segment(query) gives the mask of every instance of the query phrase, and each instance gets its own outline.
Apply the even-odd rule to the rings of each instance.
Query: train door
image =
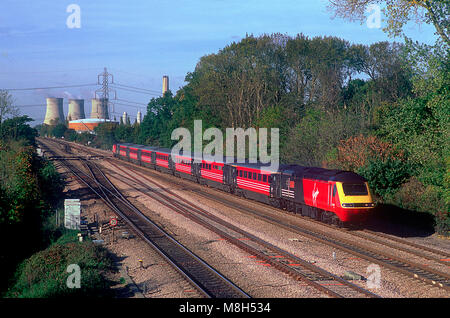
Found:
[[[173,160],[172,159],[172,155],[167,155],[168,163],[168,168],[171,172],[173,175],[175,172],[175,164]]]
[[[270,196],[276,198],[280,198],[280,178],[281,178],[280,174],[273,174],[269,176],[268,175],[270,186]]]
[[[333,212],[336,208],[336,202],[337,190],[336,183],[330,182],[329,181],[328,190],[328,205]]]
[[[227,187],[228,188],[230,193],[234,193],[235,186],[237,183],[237,178],[236,167],[234,167],[230,165],[224,164],[223,167],[223,182]]]
[[[151,163],[154,165],[153,168],[156,169],[156,151],[152,151],[151,156]]]
[[[198,181],[201,175],[201,163],[196,162],[195,160],[191,159],[191,171],[193,176],[196,177],[198,183]]]

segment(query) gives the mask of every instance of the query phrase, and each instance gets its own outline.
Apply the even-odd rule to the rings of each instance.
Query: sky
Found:
[[[148,91],[134,92],[116,87],[117,99],[113,110],[118,118],[125,110],[134,119],[138,110],[145,114],[146,106],[150,99],[161,95],[163,75],[169,76],[170,89],[174,93],[185,84],[184,80],[187,73],[192,72],[201,57],[218,51],[233,42],[238,42],[248,34],[258,35],[276,33],[294,36],[300,33],[310,37],[321,36],[335,36],[356,43],[369,45],[381,41],[403,41],[390,38],[382,30],[386,22],[382,18],[380,27],[369,28],[366,23],[352,22],[334,17],[333,12],[327,10],[328,0],[151,0],[67,0],[0,0],[0,89],[9,89],[22,115],[27,115],[35,119],[32,125],[42,123],[45,116],[45,97],[64,97],[64,112],[67,117],[69,98],[85,98],[85,113],[90,115],[91,101],[100,85],[46,89],[21,90],[17,89],[93,84],[97,84],[98,76],[105,68],[113,75],[115,84],[142,88]],[[404,31],[408,36],[420,42],[433,44],[436,38],[432,26],[409,24]]]

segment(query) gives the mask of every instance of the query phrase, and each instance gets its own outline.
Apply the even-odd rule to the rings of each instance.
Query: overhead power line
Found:
[[[132,86],[120,84],[115,83],[114,85],[119,86],[125,87],[127,88],[131,88],[136,90],[140,90],[148,92],[160,94],[160,92],[155,90],[146,89]]]
[[[147,106],[147,104],[138,102],[130,101],[122,99],[115,98],[117,99],[114,100],[116,100],[129,103],[136,104],[144,106]]]
[[[16,91],[35,90],[48,89],[65,88],[78,87],[95,86],[99,84],[81,84],[79,85],[69,85],[61,86],[43,87],[25,88],[9,88],[11,89],[5,88],[7,89],[2,88],[2,90],[12,91]]]
[[[116,105],[125,106],[139,109],[142,108],[146,107],[145,106],[133,105],[126,104],[115,102],[113,103]]]
[[[37,107],[48,106],[45,104],[32,104],[28,105],[12,105],[19,108],[28,107]]]
[[[80,71],[84,71],[99,70],[99,68],[84,68],[86,69],[81,69],[63,70],[43,71],[24,71],[4,72],[0,72],[0,75],[21,74],[38,74],[57,73],[67,73]]]
[[[123,88],[125,87],[120,87],[116,85],[110,85],[113,87],[117,89],[128,91],[132,92],[137,93],[145,94],[155,96],[159,96],[162,94],[157,94],[157,93],[142,91],[133,89]]]

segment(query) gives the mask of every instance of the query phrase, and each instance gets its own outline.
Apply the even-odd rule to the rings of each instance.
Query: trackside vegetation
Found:
[[[61,297],[70,295],[87,296],[103,296],[109,293],[109,282],[103,276],[104,272],[111,269],[112,263],[106,251],[90,242],[77,242],[77,232],[66,230],[55,224],[55,210],[62,207],[61,199],[64,182],[53,164],[37,155],[35,139],[38,132],[27,124],[31,119],[26,116],[17,116],[0,121],[0,239],[3,243],[0,252],[0,296],[13,298],[48,297]],[[66,270],[70,264],[77,264],[81,270],[81,288],[68,288],[66,282],[70,274]]]

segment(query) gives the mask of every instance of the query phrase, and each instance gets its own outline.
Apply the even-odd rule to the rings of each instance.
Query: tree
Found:
[[[414,19],[418,23],[430,23],[434,26],[439,37],[445,42],[447,46],[450,46],[449,29],[450,25],[449,21],[449,12],[450,0],[356,0],[329,0],[330,3],[329,8],[335,12],[335,15],[352,21],[356,20],[365,21],[366,17],[366,11],[369,5],[376,5],[385,4],[383,11],[387,18],[387,26],[383,29],[391,36],[398,36],[403,34],[402,30],[407,22]]]
[[[19,112],[17,108],[13,105],[13,99],[12,97],[7,90],[0,90],[0,124],[2,123],[4,119],[10,115],[11,116],[18,116]]]
[[[35,145],[35,138],[38,134],[36,129],[30,127],[27,123],[34,120],[26,115],[19,117],[15,117],[8,119],[4,120],[0,125],[0,139],[6,141],[13,140],[17,141],[20,140],[24,140],[30,145]]]

